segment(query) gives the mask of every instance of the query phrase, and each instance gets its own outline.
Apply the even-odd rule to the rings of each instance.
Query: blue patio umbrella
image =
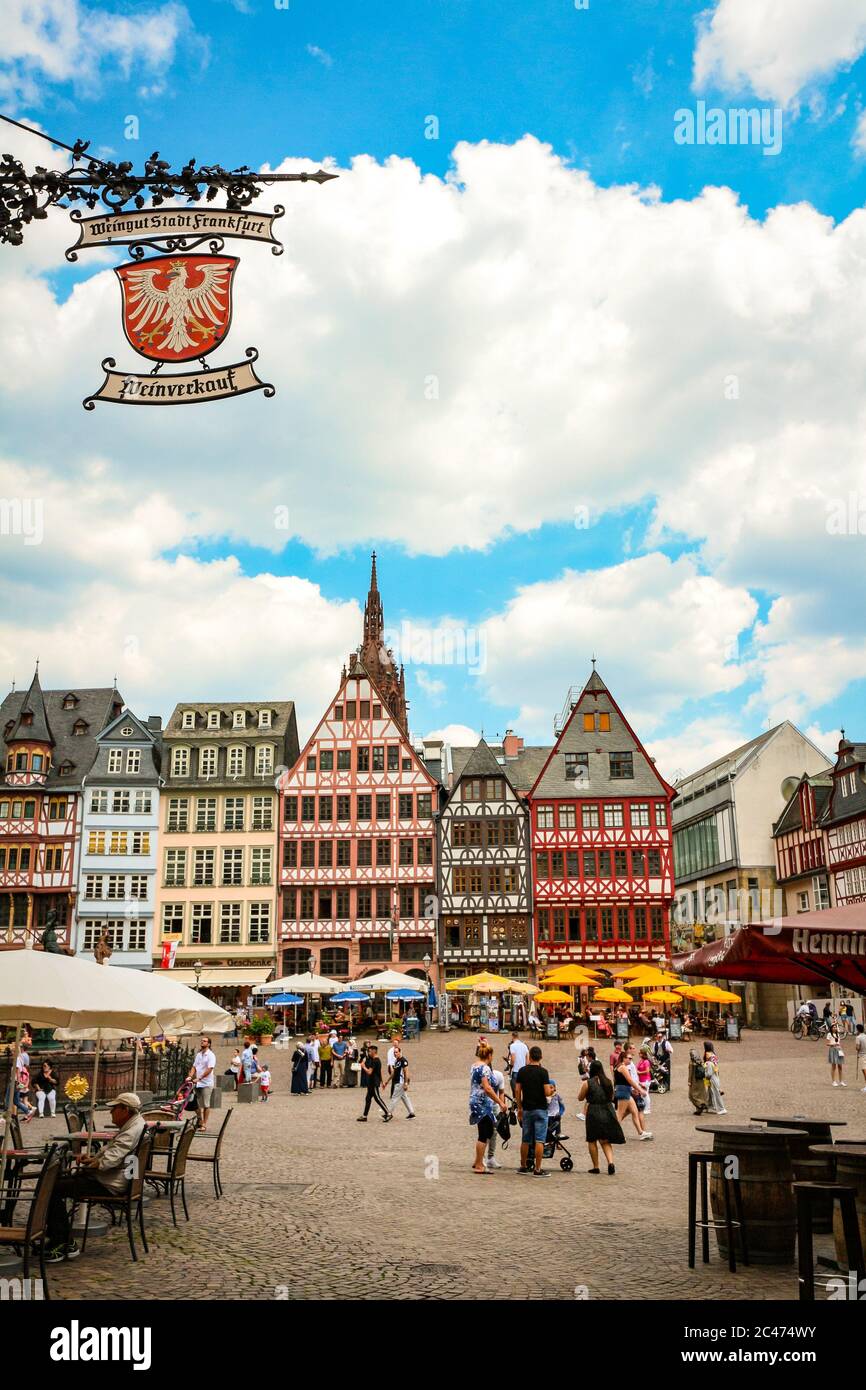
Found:
[[[435,989],[432,983],[430,983],[427,1004],[428,1002],[428,1008],[433,1009],[437,1007],[437,998]]]
[[[280,1006],[282,1007],[295,1006],[304,1002],[303,996],[289,994],[282,994],[268,997],[266,1001],[268,1006]]]
[[[425,997],[423,992],[406,988],[408,989],[398,989],[390,992],[386,995],[386,999],[390,1001],[417,1000],[421,1000]]]
[[[342,1003],[351,1003],[367,1001],[372,997],[368,994],[350,990],[330,996],[331,1002]]]

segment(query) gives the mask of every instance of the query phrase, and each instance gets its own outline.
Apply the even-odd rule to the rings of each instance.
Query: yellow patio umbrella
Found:
[[[549,989],[537,993],[534,998],[534,1003],[572,1003],[571,996],[561,990]]]
[[[596,991],[593,997],[593,1001],[613,1002],[634,1003],[633,996],[623,990],[615,988],[603,988]]]
[[[525,982],[513,980],[485,971],[476,974],[451,981],[446,984],[446,991],[476,991],[481,993],[512,992],[529,994],[536,992],[536,987]]]
[[[680,997],[686,999],[690,1000],[695,998],[695,995],[698,990],[698,986],[677,986],[676,991]]]
[[[742,1000],[740,996],[731,991],[720,990],[714,997],[718,1002],[725,1002],[742,1004]]]
[[[677,986],[681,983],[680,977],[670,972],[649,967],[641,972],[636,972],[630,975],[626,982],[630,988],[642,988],[648,986]]]
[[[591,985],[596,983],[601,972],[578,965],[564,965],[551,970],[543,976],[543,984],[548,985]]]
[[[643,997],[645,1000],[653,1003],[682,1003],[682,998],[680,994],[665,990],[660,989],[646,993]]]
[[[693,994],[694,998],[706,1002],[728,1002],[736,999],[739,1003],[739,997],[714,985],[696,987]]]

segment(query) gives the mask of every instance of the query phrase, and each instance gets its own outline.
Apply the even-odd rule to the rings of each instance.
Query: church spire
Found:
[[[404,732],[408,735],[408,715],[405,694],[405,678],[402,666],[398,670],[392,649],[386,647],[383,605],[378,586],[376,554],[373,550],[371,558],[370,584],[364,611],[362,640],[358,649],[349,658],[349,674],[357,673],[360,668],[374,681],[387,704],[388,711]]]
[[[43,743],[50,747],[55,747],[55,741],[49,725],[43,694],[39,678],[37,661],[36,669],[29,689],[21,705],[18,718],[14,727],[6,739],[7,743],[18,741],[35,742]]]

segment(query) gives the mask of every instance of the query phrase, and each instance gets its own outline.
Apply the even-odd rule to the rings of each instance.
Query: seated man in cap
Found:
[[[98,1197],[102,1194],[117,1196],[125,1193],[132,1176],[129,1160],[137,1148],[146,1124],[140,1115],[141,1103],[139,1096],[131,1092],[123,1092],[111,1104],[111,1119],[118,1132],[97,1153],[79,1158],[79,1170],[73,1176],[58,1179],[49,1208],[47,1226],[48,1262],[56,1262],[65,1258],[74,1258],[80,1253],[76,1243],[70,1240],[70,1216],[66,1204],[67,1199],[72,1199],[72,1208],[85,1197]]]

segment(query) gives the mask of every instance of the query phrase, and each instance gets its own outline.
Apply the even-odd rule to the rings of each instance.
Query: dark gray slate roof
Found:
[[[802,820],[800,796],[800,789],[804,781],[809,782],[813,789],[815,807],[816,823],[820,823],[828,805],[832,788],[832,777],[828,774],[809,776],[804,774],[775,825],[773,831],[774,838],[802,827]]]
[[[597,671],[593,672],[574,706],[558,740],[548,764],[534,788],[535,798],[669,796],[668,786],[628,725]],[[588,783],[566,778],[565,753],[583,753],[588,755]],[[610,777],[610,753],[630,753],[633,757],[633,778]],[[583,731],[583,714],[609,713],[610,732]]]
[[[148,786],[158,785],[161,762],[162,744],[161,729],[149,726],[127,709],[103,729],[97,737],[97,752],[88,779],[89,784],[99,783],[107,785]],[[141,749],[141,769],[138,774],[108,773],[109,752],[115,749],[129,747]],[[131,736],[122,734],[122,730],[130,725],[134,728]]]
[[[116,704],[118,713],[124,703],[116,689],[103,687],[44,691],[43,696],[48,725],[53,736],[52,765],[45,785],[48,789],[80,787],[82,779],[91,769],[96,753],[96,736],[111,719]],[[0,706],[0,724],[6,745],[14,732],[29,692],[15,691],[8,694]],[[67,696],[73,696],[76,702],[73,708],[66,710],[62,706]],[[35,737],[31,727],[20,730],[22,737]],[[63,774],[61,770],[66,763],[71,765],[71,770]],[[83,726],[83,733],[74,733],[76,725]]]
[[[292,768],[298,760],[299,752],[295,707],[293,701],[247,700],[234,701],[182,702],[175,707],[163,735],[163,777],[169,787],[190,785],[213,788],[220,785],[262,788],[273,783],[273,777],[257,776],[252,769],[252,757],[248,754],[246,775],[229,778],[227,768],[228,749],[230,745],[242,745],[251,750],[258,743],[271,742],[276,748],[275,765]],[[218,750],[217,774],[208,778],[198,776],[198,751],[192,754],[190,776],[175,778],[171,777],[171,749],[178,745],[188,745],[195,750],[208,746],[216,746]],[[247,723],[244,729],[233,729],[232,716],[234,710],[244,710],[247,714]],[[271,710],[270,728],[258,728],[258,714],[259,710]],[[220,729],[207,728],[208,711],[220,711]],[[194,730],[182,728],[183,713],[193,711],[196,717]]]
[[[827,825],[849,820],[866,812],[866,754],[866,744],[842,740],[839,745],[834,772],[834,784],[824,824]],[[841,794],[838,774],[851,772],[857,770],[855,791],[844,796]]]
[[[514,758],[505,759],[501,744],[486,745],[490,751],[499,773],[506,772],[514,788],[521,793],[527,793],[537,778],[551,749],[551,745],[526,747]],[[461,746],[451,747],[452,781],[454,786],[464,773],[468,762],[477,748]]]

